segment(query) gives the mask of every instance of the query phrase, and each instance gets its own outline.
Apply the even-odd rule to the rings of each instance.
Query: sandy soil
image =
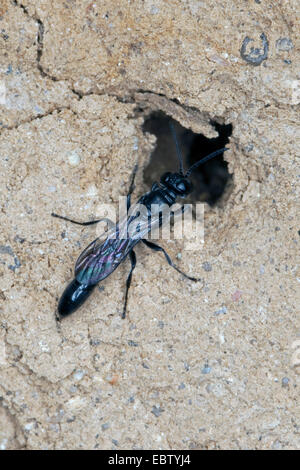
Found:
[[[300,92],[299,67],[299,2],[241,1],[112,1],[2,0],[0,7],[0,129],[1,180],[0,303],[0,447],[4,449],[225,449],[299,449],[299,425],[300,324],[299,317],[299,114]],[[143,170],[148,164],[156,139],[142,130],[145,117],[160,109],[187,128],[212,138],[217,135],[209,121],[234,125],[226,158],[234,182],[214,208],[205,207],[205,242],[203,248],[192,252],[184,249],[184,240],[161,241],[180,268],[203,279],[198,285],[185,280],[168,266],[161,254],[152,253],[143,246],[136,247],[138,260],[129,297],[127,319],[120,318],[129,263],[124,263],[78,312],[64,320],[59,327],[55,318],[56,304],[64,286],[72,279],[75,260],[83,248],[95,237],[95,229],[76,226],[50,217],[53,211],[84,221],[97,216],[98,203],[117,203],[119,195],[125,195],[134,162],[140,161],[134,200],[148,189],[143,179]]]

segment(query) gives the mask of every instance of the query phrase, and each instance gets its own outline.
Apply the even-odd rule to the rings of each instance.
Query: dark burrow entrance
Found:
[[[218,133],[218,137],[209,139],[202,134],[195,134],[190,130],[183,127],[176,121],[161,112],[155,112],[147,117],[143,126],[143,131],[154,134],[157,138],[157,143],[154,151],[151,156],[150,162],[144,171],[144,180],[149,189],[154,181],[159,181],[162,174],[168,171],[177,171],[179,167],[175,144],[170,128],[169,124],[170,120],[174,126],[183,157],[185,169],[189,168],[195,162],[218,149],[225,147],[232,133],[232,124],[223,125],[214,121],[210,122]],[[232,175],[229,174],[227,163],[221,154],[197,168],[191,176],[194,187],[194,191],[188,201],[206,201],[212,206],[216,204],[223,194],[226,187],[232,179]]]

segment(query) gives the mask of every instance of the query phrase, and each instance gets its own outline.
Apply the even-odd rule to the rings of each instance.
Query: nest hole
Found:
[[[156,146],[150,158],[150,162],[144,170],[144,180],[146,185],[150,188],[154,181],[159,181],[162,174],[168,171],[178,171],[179,165],[175,143],[168,123],[172,122],[174,126],[179,144],[183,157],[183,161],[185,170],[200,159],[213,152],[226,146],[232,133],[232,124],[225,125],[211,120],[211,124],[219,134],[214,138],[208,138],[202,134],[197,134],[183,127],[176,121],[159,111],[151,113],[145,120],[142,131],[151,133],[155,135],[157,139]],[[194,191],[189,198],[190,203],[198,201],[205,202],[213,206],[220,200],[226,188],[232,179],[232,175],[228,171],[228,165],[224,158],[222,153],[202,165],[195,170],[191,176],[194,187]]]

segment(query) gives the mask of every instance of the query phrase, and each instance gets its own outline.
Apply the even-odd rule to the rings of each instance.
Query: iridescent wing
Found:
[[[124,218],[115,226],[105,233],[106,239],[102,236],[97,238],[82,252],[77,261],[75,267],[75,277],[81,283],[87,285],[94,285],[109,276],[125,258],[132,249],[140,240],[146,236],[149,231],[159,226],[161,221],[159,216],[150,215],[148,211],[141,212],[141,205],[138,203],[130,207],[129,215]]]

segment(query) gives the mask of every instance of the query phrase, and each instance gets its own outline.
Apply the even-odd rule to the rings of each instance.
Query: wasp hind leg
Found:
[[[197,282],[201,281],[201,279],[200,278],[196,278],[188,275],[179,269],[173,262],[170,257],[164,249],[160,246],[156,244],[145,239],[141,239],[146,246],[155,251],[162,252],[164,255],[169,265],[175,269],[178,272],[188,279]]]
[[[127,304],[128,296],[128,292],[131,284],[132,276],[133,271],[136,265],[136,256],[134,251],[132,250],[129,254],[130,259],[131,263],[131,269],[127,278],[126,284],[125,297],[123,311],[122,315],[122,319],[124,319],[126,315]]]

